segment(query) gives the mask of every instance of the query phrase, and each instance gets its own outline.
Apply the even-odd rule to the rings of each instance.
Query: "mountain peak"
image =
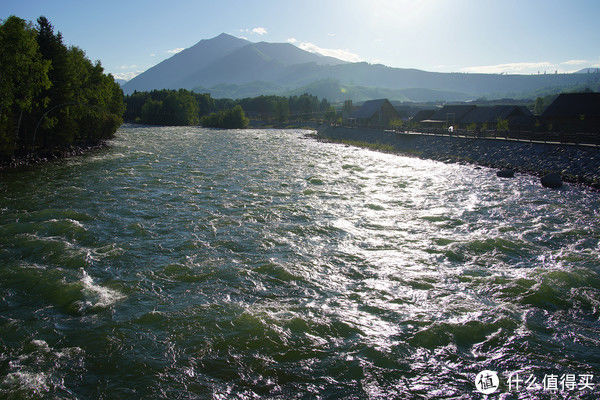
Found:
[[[222,32],[224,33],[222,33],[212,39],[241,39],[229,34]]]

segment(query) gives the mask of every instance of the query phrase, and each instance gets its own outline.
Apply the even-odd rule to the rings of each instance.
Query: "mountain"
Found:
[[[170,89],[186,88],[190,89],[199,85],[211,85],[237,83],[245,83],[267,79],[275,74],[280,74],[290,65],[306,63],[314,63],[318,65],[335,65],[345,63],[344,61],[304,51],[288,43],[270,43],[264,42],[254,43],[223,33],[212,39],[202,40],[193,46],[182,51],[165,60],[132,79],[123,87],[126,93],[130,93],[135,90]]]
[[[276,84],[261,81],[239,84],[221,84],[208,88],[199,86],[192,90],[198,93],[210,93],[213,98],[229,98],[236,99],[266,95],[276,95],[285,96],[300,95],[306,93],[322,98],[326,98],[331,102],[340,103],[346,100],[351,100],[355,102],[360,102],[376,98],[387,98],[403,102],[430,102],[463,101],[473,99],[465,93],[416,88],[400,89],[391,89],[376,87],[368,87],[344,84],[332,79],[325,79],[292,89]]]
[[[116,79],[114,79],[116,83],[120,85],[122,87],[125,83],[129,82],[127,80],[115,78]]]
[[[308,64],[318,66],[328,66],[344,64],[344,61],[308,52],[288,43],[274,43],[260,42],[246,45],[215,61],[178,82],[179,87],[191,89],[198,85],[210,86],[224,83],[231,84],[240,84],[258,81],[280,81],[282,77],[288,75],[288,70],[291,66]]]
[[[250,97],[254,97],[262,95],[285,95],[287,89],[281,86],[271,83],[258,81],[242,84],[219,84],[208,88],[200,86],[192,88],[195,93],[210,93],[213,98],[228,98],[237,99]]]
[[[600,73],[600,68],[593,68],[589,67],[591,68],[584,68],[575,72],[576,73],[586,73],[584,74],[591,73]]]
[[[182,51],[163,61],[127,82],[123,87],[125,93],[130,93],[135,90],[142,91],[169,88],[175,89],[179,88],[178,83],[182,78],[197,71],[205,67],[215,60],[219,59],[233,51],[251,43],[246,40],[238,38],[223,33],[215,38],[200,41],[193,46]]]
[[[343,84],[336,80],[323,79],[285,93],[287,95],[298,95],[306,93],[322,98],[327,98],[329,101],[338,103],[348,100],[359,102],[372,99],[385,98],[406,102],[425,102],[448,101],[466,101],[472,97],[464,93],[418,88],[396,89],[391,89],[379,87],[371,87]]]
[[[300,90],[306,90],[314,94],[321,93],[332,102],[349,97],[355,100],[366,100],[379,97],[387,97],[393,100],[436,101],[469,100],[482,97],[493,98],[511,97],[516,98],[532,97],[539,93],[553,92],[581,87],[597,88],[600,84],[600,74],[584,73],[564,74],[518,75],[451,73],[429,72],[415,69],[395,68],[363,62],[351,63],[305,51],[289,43],[254,43],[225,34],[201,41],[151,68],[123,85],[124,92],[169,88],[174,89],[182,88],[211,92],[216,97],[220,96],[233,97],[266,94],[296,93]]]

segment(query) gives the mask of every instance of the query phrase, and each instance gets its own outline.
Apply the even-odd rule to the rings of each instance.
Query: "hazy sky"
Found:
[[[67,44],[75,44],[85,50],[90,59],[101,61],[107,71],[119,77],[129,78],[199,40],[213,37],[224,32],[253,41],[290,42],[307,50],[316,51],[353,61],[364,61],[398,67],[439,71],[533,73],[548,71],[568,72],[591,66],[600,67],[600,1],[517,0],[425,0],[419,1],[397,0],[361,0],[329,1],[325,0],[279,1],[210,1],[186,0],[158,1],[124,0],[116,1],[2,0],[0,18],[15,15],[32,21],[44,14],[62,34]]]

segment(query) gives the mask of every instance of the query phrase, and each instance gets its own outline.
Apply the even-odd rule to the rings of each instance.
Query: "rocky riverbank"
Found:
[[[382,130],[335,127],[325,127],[318,130],[316,137],[320,140],[338,142],[375,144],[388,151],[392,150],[401,154],[448,162],[465,162],[493,168],[510,169],[519,172],[540,176],[553,172],[559,173],[564,181],[581,184],[600,190],[600,148],[581,146],[523,142],[491,139],[470,138],[394,133]]]
[[[0,171],[24,168],[54,160],[77,156],[108,147],[107,142],[99,142],[101,143],[85,145],[71,146],[66,148],[56,149],[48,151],[36,153],[26,153],[5,159],[0,158]]]

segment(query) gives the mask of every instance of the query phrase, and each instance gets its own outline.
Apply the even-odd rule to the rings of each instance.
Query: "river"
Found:
[[[302,130],[208,130],[200,128],[123,126],[107,150],[0,175],[0,398],[118,399],[204,399],[341,399],[482,398],[475,388],[475,375],[484,370],[497,371],[503,398],[528,398],[551,395],[542,381],[549,376],[574,376],[577,386],[559,388],[559,397],[598,398],[600,391],[580,385],[591,374],[596,385],[600,371],[600,194],[571,185],[559,190],[543,189],[536,178],[521,174],[513,179],[497,179],[494,170],[400,156],[308,139]],[[524,379],[533,376],[539,386],[508,388],[508,377],[517,372]]]

